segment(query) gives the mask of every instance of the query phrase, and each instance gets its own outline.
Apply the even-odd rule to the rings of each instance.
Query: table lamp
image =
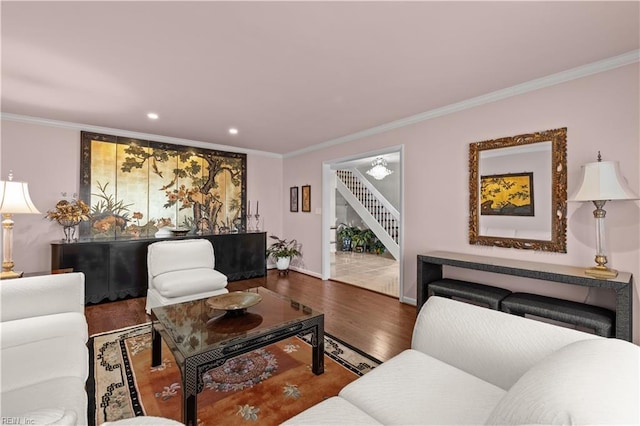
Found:
[[[637,200],[638,196],[628,187],[626,180],[621,174],[618,161],[602,161],[600,152],[598,152],[598,161],[582,165],[583,175],[580,187],[569,201],[592,201],[596,208],[593,212],[596,223],[596,252],[595,261],[597,266],[586,269],[585,274],[594,277],[608,279],[617,277],[617,271],[606,267],[607,259],[605,251],[605,230],[604,223],[606,212],[603,208],[606,202],[610,200]]]
[[[27,182],[14,182],[11,170],[8,176],[8,181],[0,181],[0,212],[3,218],[2,224],[3,232],[3,254],[2,271],[0,275],[0,279],[13,278],[21,277],[23,273],[19,272],[13,271],[14,263],[12,259],[13,233],[13,224],[12,215],[25,213],[38,214],[40,213],[32,202],[29,195],[28,186]]]

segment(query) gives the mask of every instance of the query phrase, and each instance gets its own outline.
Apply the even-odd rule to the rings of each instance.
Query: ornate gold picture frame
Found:
[[[485,245],[566,253],[566,204],[567,200],[566,141],[567,128],[556,129],[473,143],[469,147],[469,243],[475,245]],[[493,175],[510,175],[530,173],[535,183],[531,185],[530,200],[536,199],[535,214],[525,216],[483,215],[481,177]]]

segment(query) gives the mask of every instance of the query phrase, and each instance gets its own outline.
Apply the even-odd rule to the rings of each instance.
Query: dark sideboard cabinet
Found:
[[[51,242],[51,270],[68,268],[85,273],[85,303],[98,303],[108,300],[115,300],[127,297],[136,297],[145,296],[148,287],[147,266],[147,246],[154,242],[171,239],[202,238],[211,241],[214,247],[216,269],[225,274],[229,281],[234,281],[266,275],[266,233],[262,232],[253,233],[225,234],[165,238],[109,240],[90,240],[71,243],[59,242]]]

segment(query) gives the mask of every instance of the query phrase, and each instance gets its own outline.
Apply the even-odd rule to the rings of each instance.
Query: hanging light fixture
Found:
[[[381,157],[377,157],[372,163],[372,168],[367,171],[366,173],[371,176],[377,180],[382,180],[387,176],[393,173],[393,171],[387,168],[387,161]]]

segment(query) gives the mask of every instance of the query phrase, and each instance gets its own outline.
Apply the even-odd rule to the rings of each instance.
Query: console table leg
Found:
[[[623,340],[632,341],[632,317],[633,313],[632,308],[631,285],[616,291],[616,324],[615,337]]]
[[[418,255],[417,274],[417,304],[416,308],[418,314],[429,296],[427,290],[428,284],[434,281],[441,280],[443,277],[443,267],[442,265],[430,263],[423,260]]]

